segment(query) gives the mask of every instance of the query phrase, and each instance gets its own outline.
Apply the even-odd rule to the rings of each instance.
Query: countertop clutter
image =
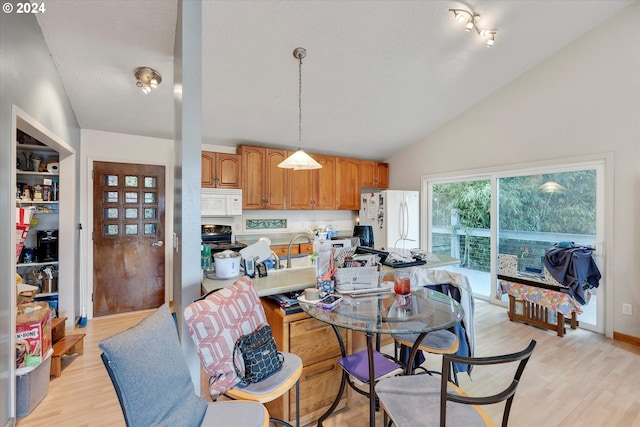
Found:
[[[254,277],[253,281],[256,292],[261,297],[267,296],[280,293],[284,293],[302,290],[308,287],[314,287],[316,284],[316,270],[314,265],[313,267],[275,270],[269,270],[267,277]],[[208,292],[228,286],[234,282],[238,278],[226,279],[210,279],[205,276],[202,285],[204,291]]]
[[[264,277],[255,277],[253,281],[256,291],[260,297],[303,290],[307,288],[316,286],[316,269],[314,265],[310,267],[273,270],[268,270],[268,276]],[[450,256],[439,254],[431,254],[431,260],[424,265],[415,268],[433,268],[456,264],[460,261]],[[225,287],[233,283],[238,278],[222,279],[211,279],[204,276],[202,286],[205,293],[217,289]],[[395,269],[384,265],[383,273],[391,274]]]

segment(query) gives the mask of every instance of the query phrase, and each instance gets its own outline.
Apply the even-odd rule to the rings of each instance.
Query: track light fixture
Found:
[[[140,67],[135,70],[135,76],[137,80],[136,85],[138,87],[146,94],[150,93],[152,89],[156,89],[158,85],[162,80],[162,79],[159,73],[153,69],[148,67]]]
[[[495,41],[496,30],[480,28],[478,24],[480,17],[480,15],[464,9],[449,9],[449,11],[453,13],[456,21],[465,25],[465,31],[471,32],[471,30],[475,30],[479,36],[487,39],[486,44],[487,47],[492,47]]]

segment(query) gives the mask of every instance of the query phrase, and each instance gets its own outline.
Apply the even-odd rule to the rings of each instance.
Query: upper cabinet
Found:
[[[336,157],[336,196],[337,204],[336,209],[343,210],[358,210],[360,207],[360,193],[361,185],[360,168],[361,160],[348,158]]]
[[[243,209],[286,209],[285,196],[287,192],[286,170],[276,166],[288,156],[286,150],[278,150],[261,147],[245,146],[239,146],[242,163]]]
[[[335,172],[336,164],[336,157],[312,154],[309,155],[322,165],[322,169],[306,170],[287,170],[288,184],[287,209],[314,210],[336,210],[336,176]],[[293,152],[287,152],[288,156]]]
[[[389,164],[380,162],[372,161],[362,160],[360,165],[361,181],[361,187],[387,189],[389,184]]]
[[[204,151],[201,154],[201,184],[203,188],[230,188],[237,189],[242,188],[242,177],[241,156],[237,154],[220,153]]]
[[[290,155],[290,151],[243,145],[238,147],[238,155],[220,153],[202,152],[202,187],[215,188],[243,188],[243,209],[312,210],[360,210],[360,199],[361,187],[370,188],[387,189],[389,181],[389,164],[380,162],[316,154],[309,154],[322,165],[322,169],[308,170],[293,170],[278,168],[278,164]]]

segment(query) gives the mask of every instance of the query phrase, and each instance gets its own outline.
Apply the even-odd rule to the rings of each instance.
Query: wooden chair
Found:
[[[267,323],[264,310],[250,278],[244,276],[231,285],[209,294],[186,307],[184,311],[184,318],[197,349],[204,369],[211,378],[210,391],[212,399],[217,399],[221,394],[233,399],[251,400],[262,403],[271,402],[286,393],[295,385],[296,389],[296,426],[299,427],[299,382],[303,367],[302,360],[295,354],[283,352],[284,362],[282,369],[271,376],[257,383],[251,383],[245,386],[241,385],[234,367],[233,349],[236,341],[242,336],[250,333]],[[271,418],[270,422],[291,427],[285,420]]]
[[[448,423],[453,426],[478,426],[493,425],[492,421],[479,406],[506,401],[501,426],[507,426],[511,406],[524,369],[536,345],[536,341],[532,340],[527,348],[517,353],[488,357],[467,357],[445,354],[442,361],[442,374],[440,378],[424,375],[403,376],[384,379],[377,384],[376,390],[384,415],[385,427],[389,418],[396,427],[432,426],[444,426]],[[502,390],[489,396],[468,396],[459,388],[447,381],[450,362],[457,362],[475,365],[489,365],[511,363],[518,363],[512,381]]]
[[[267,427],[269,423],[269,416],[265,406],[255,402],[231,402],[209,403],[196,395],[187,364],[180,345],[174,320],[166,303],[137,325],[102,341],[99,346],[103,352],[101,356],[114,387],[128,427],[165,426],[220,426]]]

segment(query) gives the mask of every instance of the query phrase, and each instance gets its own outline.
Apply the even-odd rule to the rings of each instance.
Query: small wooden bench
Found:
[[[63,355],[83,354],[83,340],[86,334],[74,334],[66,335],[65,330],[65,321],[68,319],[65,317],[52,319],[51,329],[52,333],[53,353],[51,361],[50,376],[59,377],[62,372],[61,359]]]

